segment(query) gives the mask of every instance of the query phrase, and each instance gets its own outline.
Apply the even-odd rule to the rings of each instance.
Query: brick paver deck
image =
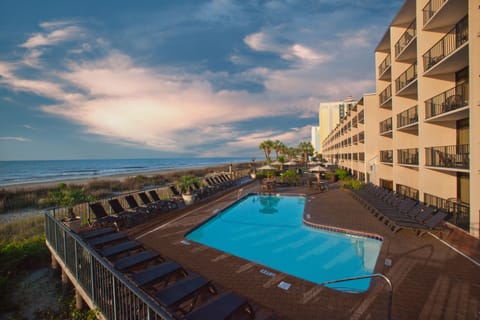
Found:
[[[387,286],[380,280],[374,280],[368,291],[356,294],[344,293],[320,286],[196,243],[186,245],[181,242],[187,232],[214,214],[215,210],[223,208],[237,199],[238,192],[234,191],[213,201],[157,220],[146,226],[138,227],[129,231],[131,237],[136,238],[146,246],[200,274],[212,280],[220,287],[232,290],[246,297],[253,303],[258,319],[264,319],[275,313],[279,318],[294,319],[385,319],[387,314]],[[308,195],[305,210],[310,216],[310,222],[376,234],[385,239],[374,271],[386,275],[393,283],[393,298],[392,319],[480,319],[480,267],[476,265],[429,234],[419,237],[412,231],[403,230],[395,234],[375,218],[353,198],[348,190],[336,189],[323,193]],[[436,234],[461,246],[463,242],[467,243],[468,254],[476,259],[480,256],[478,239],[469,238],[463,233],[456,231]],[[307,188],[278,189],[278,192],[307,193]],[[286,291],[276,286],[282,281],[292,283],[290,289]],[[244,192],[255,192],[259,190],[257,183],[246,187]],[[276,272],[276,277],[270,277],[260,272],[261,268]],[[387,258],[392,261],[391,267],[384,264]]]

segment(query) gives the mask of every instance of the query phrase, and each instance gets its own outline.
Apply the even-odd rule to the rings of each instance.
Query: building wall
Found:
[[[436,206],[452,213],[452,222],[478,238],[480,227],[480,141],[480,0],[450,0],[445,2],[424,0],[406,0],[382,38],[375,52],[376,95],[364,95],[358,104],[357,110],[339,123],[322,142],[327,158],[337,161],[339,166],[360,172],[362,163],[353,159],[353,155],[361,150],[365,153],[364,169],[367,180],[416,198],[430,205]],[[345,130],[346,124],[356,116],[362,107],[365,113],[365,144],[345,144],[345,139],[356,134],[359,129]],[[466,129],[470,141],[458,144],[460,134],[456,126],[468,121],[470,126]],[[468,66],[468,75],[465,82],[457,80],[457,75]],[[341,158],[346,153],[352,154],[352,160]],[[465,177],[469,179],[467,184],[461,182]],[[390,96],[385,90],[391,87]]]

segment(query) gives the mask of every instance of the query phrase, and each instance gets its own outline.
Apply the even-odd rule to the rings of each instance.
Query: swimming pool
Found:
[[[266,266],[273,269],[319,284],[331,280],[372,274],[378,257],[382,242],[377,239],[355,235],[316,229],[306,226],[302,219],[305,203],[305,197],[297,196],[283,196],[251,194],[241,199],[186,235],[187,239]],[[358,280],[328,285],[329,287],[344,291],[365,291],[371,283],[369,279]]]

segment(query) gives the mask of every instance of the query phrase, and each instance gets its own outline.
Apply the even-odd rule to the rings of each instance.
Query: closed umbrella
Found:
[[[260,170],[275,170],[275,168],[269,165],[264,165],[266,166],[263,166],[257,169]]]

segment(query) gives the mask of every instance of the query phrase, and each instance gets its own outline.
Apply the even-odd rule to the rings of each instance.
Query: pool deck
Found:
[[[350,294],[323,287],[196,243],[183,244],[184,235],[193,228],[236,200],[239,192],[235,190],[206,203],[202,203],[165,217],[156,219],[148,224],[136,227],[128,231],[131,238],[136,238],[148,248],[158,251],[163,256],[173,260],[211,280],[222,290],[228,289],[248,298],[255,310],[257,319],[387,319],[388,295],[387,285],[381,279],[373,280],[370,289],[364,293]],[[277,188],[278,193],[308,194],[305,211],[310,215],[309,221],[317,224],[355,230],[380,236],[384,240],[375,271],[388,277],[393,285],[392,319],[480,319],[480,266],[464,257],[430,234],[419,237],[412,231],[402,230],[396,234],[392,232],[351,196],[350,191],[338,188],[322,193],[311,194],[307,188]],[[436,232],[436,237],[443,238],[461,249],[476,261],[480,263],[480,241],[454,229]],[[243,193],[260,192],[259,183],[254,183],[244,187]],[[292,285],[287,291],[277,285],[283,281]],[[261,273],[262,268],[274,272],[274,277]],[[391,260],[391,267],[385,264],[386,259]]]

